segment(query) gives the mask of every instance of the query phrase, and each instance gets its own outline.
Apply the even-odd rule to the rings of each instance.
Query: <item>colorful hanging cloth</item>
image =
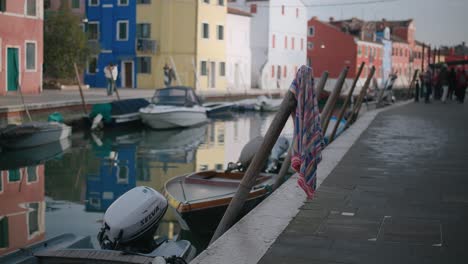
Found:
[[[322,160],[321,152],[324,146],[324,142],[322,132],[318,102],[318,96],[315,91],[312,69],[306,66],[302,66],[298,71],[294,80],[291,85],[290,90],[295,96],[297,102],[297,106],[293,113],[294,127],[294,138],[291,163],[293,168],[299,175],[298,185],[306,192],[308,199],[312,199],[316,184],[316,172],[318,163]]]

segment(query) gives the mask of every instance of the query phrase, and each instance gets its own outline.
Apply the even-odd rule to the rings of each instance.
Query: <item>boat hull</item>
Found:
[[[167,129],[183,127],[189,127],[197,125],[203,123],[207,121],[207,117],[206,112],[196,111],[180,111],[176,110],[174,111],[158,113],[146,113],[140,112],[143,123],[148,126],[155,129]]]
[[[16,149],[29,148],[33,147],[40,146],[62,140],[66,138],[70,137],[72,131],[71,127],[65,125],[61,125],[56,127],[35,132],[28,135],[24,135],[20,136],[4,138],[2,139],[1,143],[5,148],[12,149]]]

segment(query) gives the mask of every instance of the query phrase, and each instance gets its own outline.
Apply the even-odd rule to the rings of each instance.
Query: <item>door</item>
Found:
[[[19,65],[18,52],[18,48],[8,48],[7,51],[7,91],[17,91],[18,89],[19,75]]]
[[[210,79],[211,83],[210,84],[210,88],[215,88],[216,84],[216,79],[215,81],[216,73],[216,66],[215,62],[211,62],[211,66],[210,67],[211,69],[210,74],[211,74]]]
[[[133,86],[133,62],[124,62],[124,87],[127,88],[132,88]]]

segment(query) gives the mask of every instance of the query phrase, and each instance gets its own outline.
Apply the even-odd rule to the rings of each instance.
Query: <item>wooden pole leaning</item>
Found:
[[[332,116],[333,110],[339,97],[348,72],[349,70],[349,66],[346,66],[342,71],[336,82],[335,87],[330,96],[323,110],[321,115],[322,119],[321,121],[322,129],[322,134],[325,135],[328,127],[328,125]]]
[[[408,94],[409,92],[409,98],[411,98],[414,88],[415,82],[417,78],[419,71],[419,69],[416,69],[414,73],[413,77],[410,84]]]
[[[329,145],[334,140],[340,124],[342,120],[350,102],[354,91],[362,72],[366,62],[362,62],[360,66],[357,74],[352,85],[348,94],[348,96],[344,102],[332,132],[328,143]]]
[[[292,111],[296,106],[297,103],[293,94],[288,90],[281,105],[264,138],[264,141],[255,155],[244,176],[224,215],[217,228],[210,242],[210,244],[214,242],[232,226],[237,218],[247,199],[252,187],[253,187],[260,172],[271,150],[275,144]]]
[[[80,77],[78,68],[76,63],[74,63],[74,67],[76,76],[76,78],[78,85],[81,98],[83,111],[86,116],[87,114],[86,105],[82,89]]]
[[[366,96],[368,88],[369,88],[370,84],[371,81],[375,73],[375,66],[372,66],[371,70],[365,83],[360,92],[360,94],[357,101],[355,106],[352,112],[352,114],[348,121],[346,125],[347,127],[356,121],[358,115],[360,110],[365,96]]]
[[[286,157],[284,161],[278,174],[278,176],[275,182],[272,187],[273,192],[274,191],[284,183],[286,176],[291,164],[292,152],[292,144],[291,144]],[[327,81],[329,74],[326,70],[322,75],[320,80],[316,88],[316,92],[317,98],[319,97],[322,91],[323,91]]]

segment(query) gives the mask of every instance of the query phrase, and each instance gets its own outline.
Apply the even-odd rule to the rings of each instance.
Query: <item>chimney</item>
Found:
[[[334,22],[334,17],[332,15],[329,19],[329,22]]]

